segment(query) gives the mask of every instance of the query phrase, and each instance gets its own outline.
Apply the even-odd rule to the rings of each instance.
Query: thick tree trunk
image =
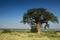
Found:
[[[41,23],[37,23],[36,25],[38,33],[39,35],[41,32]]]

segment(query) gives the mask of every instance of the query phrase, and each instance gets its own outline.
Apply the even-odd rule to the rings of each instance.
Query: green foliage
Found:
[[[58,19],[53,13],[49,12],[44,8],[34,8],[27,10],[27,11],[23,16],[23,20],[22,21],[24,24],[27,23],[31,24],[31,22],[36,24],[39,23],[43,24],[44,23],[48,23],[50,21],[54,23],[58,23]],[[34,28],[34,30],[35,30],[35,29]]]
[[[31,9],[27,10],[27,11],[23,16],[23,22],[26,23],[34,22],[35,23],[39,22],[42,23],[50,21],[53,22],[57,22],[58,24],[58,19],[53,13],[49,12],[44,8],[35,8]],[[42,22],[42,20],[43,20],[43,21]]]
[[[31,32],[35,33],[36,31],[37,33],[37,28],[31,28]]]

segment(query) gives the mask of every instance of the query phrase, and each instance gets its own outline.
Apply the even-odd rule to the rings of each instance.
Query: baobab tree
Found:
[[[44,8],[33,8],[28,10],[26,11],[28,12],[24,13],[23,18],[23,23],[29,23],[30,24],[32,22],[36,24],[37,31],[40,35],[41,31],[41,25],[44,23],[46,23],[50,21],[54,23],[58,23],[58,18],[52,13],[48,11]]]

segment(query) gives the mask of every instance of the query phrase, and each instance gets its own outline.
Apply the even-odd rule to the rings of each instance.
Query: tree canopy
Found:
[[[58,19],[53,13],[49,12],[44,8],[32,8],[34,9],[30,9],[24,14],[23,18],[23,22],[26,23],[30,23],[31,21],[37,23],[38,22],[42,22],[40,23],[51,21],[51,22],[55,22],[56,23],[57,22],[58,24]]]

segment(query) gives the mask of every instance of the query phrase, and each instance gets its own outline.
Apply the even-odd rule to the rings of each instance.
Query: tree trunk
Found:
[[[36,25],[38,33],[39,35],[41,32],[41,23],[37,23]]]

